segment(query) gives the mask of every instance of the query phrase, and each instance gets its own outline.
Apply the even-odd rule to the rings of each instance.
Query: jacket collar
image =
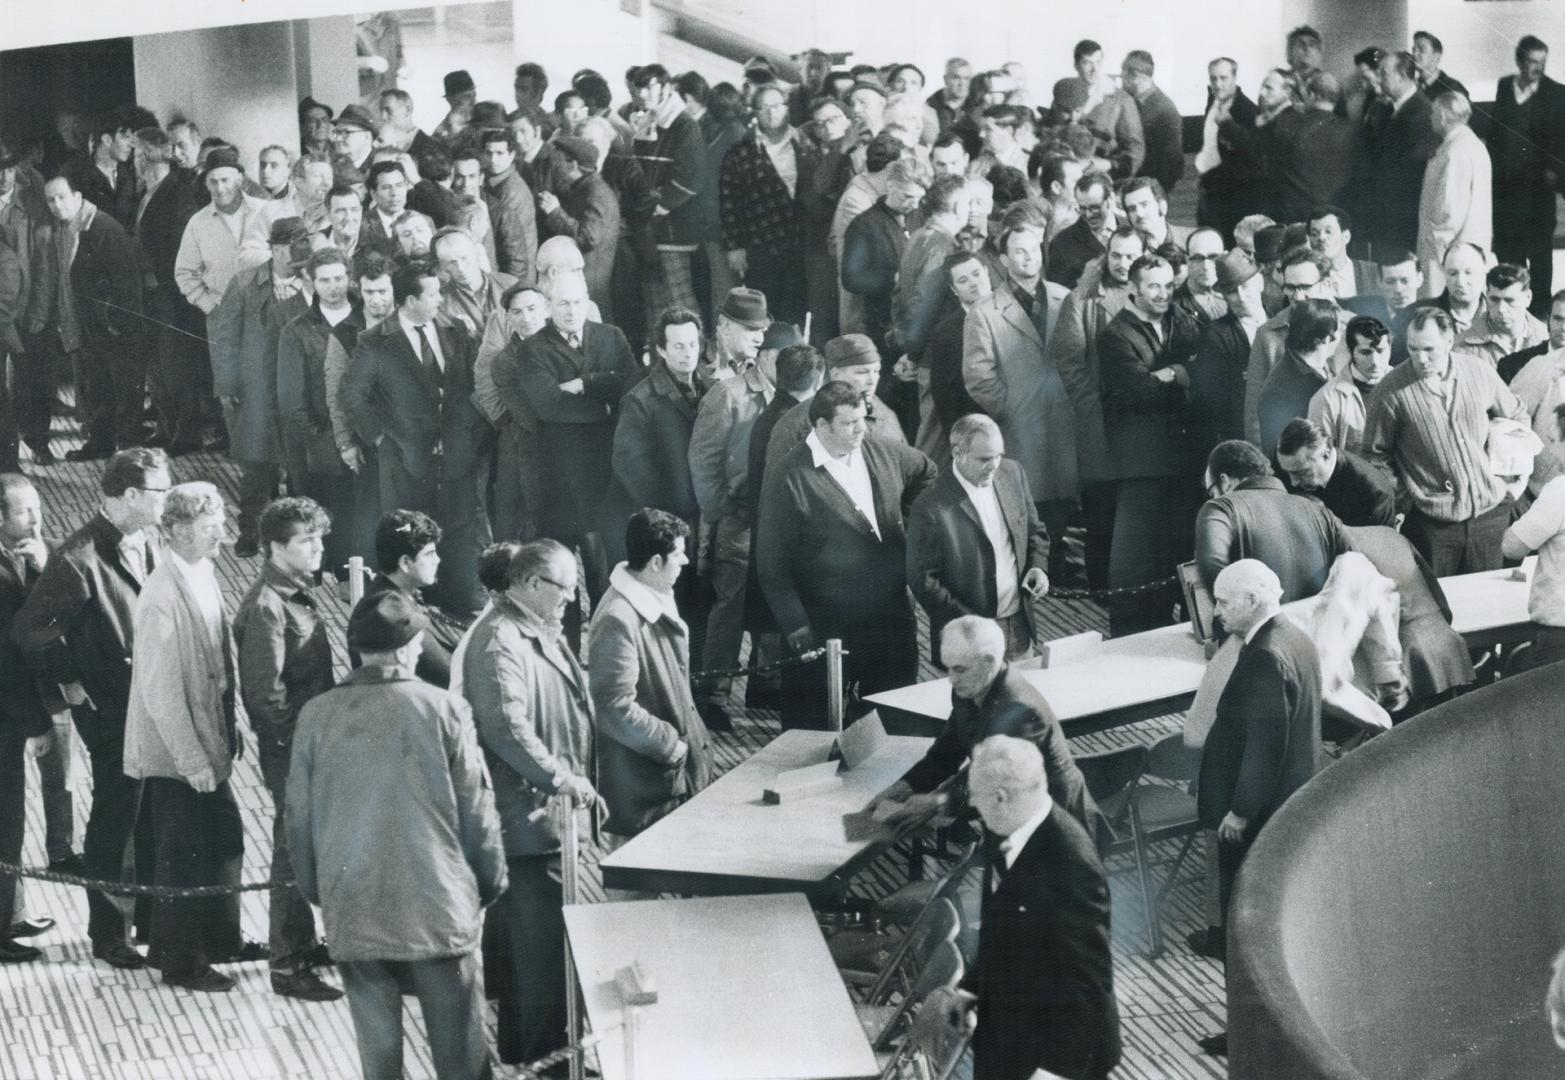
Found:
[[[1241,482],[1235,490],[1239,491],[1250,490],[1264,490],[1275,491],[1280,493],[1286,490],[1281,480],[1275,476],[1265,476],[1261,477],[1252,477]]]
[[[358,685],[398,682],[420,682],[416,677],[405,675],[393,668],[366,664],[350,671],[342,683]]]
[[[674,606],[672,595],[662,596],[634,577],[628,568],[628,564],[621,562],[611,572],[610,587],[622,595],[640,617],[649,623],[655,623],[666,617],[676,621],[681,621]]]
[[[261,581],[267,587],[272,589],[285,599],[291,599],[300,595],[313,604],[313,599],[310,594],[310,587],[306,582],[290,577],[275,565],[268,556],[269,552],[263,551],[264,560],[261,571]]]

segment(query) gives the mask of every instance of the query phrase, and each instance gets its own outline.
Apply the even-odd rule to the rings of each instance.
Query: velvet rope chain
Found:
[[[0,861],[0,873],[84,888],[110,895],[141,896],[169,899],[189,899],[221,896],[237,893],[268,890],[274,887],[293,886],[291,881],[276,882],[272,881],[234,885],[220,885],[177,887],[102,880],[36,867],[30,867]]]

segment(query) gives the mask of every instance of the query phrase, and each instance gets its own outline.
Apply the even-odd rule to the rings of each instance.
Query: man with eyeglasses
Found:
[[[172,481],[168,461],[162,450],[138,449],[121,450],[110,458],[99,483],[103,496],[98,512],[56,549],[13,624],[13,635],[33,671],[45,685],[58,686],[89,756],[92,775],[92,800],[82,854],[85,877],[101,880],[126,880],[123,868],[131,837],[136,834],[136,881],[151,879],[151,832],[137,823],[143,785],[123,772],[125,724],[130,691],[133,614],[141,588],[163,555],[156,524]],[[130,903],[88,890],[88,930],[93,956],[121,969],[142,968],[146,959],[129,944]],[[138,905],[137,924],[147,929],[150,905]]]
[[[1303,247],[1288,251],[1281,260],[1281,286],[1287,306],[1266,322],[1256,332],[1245,377],[1244,437],[1260,445],[1259,405],[1261,391],[1272,371],[1286,353],[1288,332],[1293,306],[1303,299],[1321,299],[1336,303],[1328,275],[1330,269],[1319,255]],[[1349,362],[1345,333],[1340,336],[1330,364],[1331,374],[1339,373]],[[1339,321],[1343,330],[1354,314],[1339,307]]]
[[[1049,245],[1047,280],[1074,290],[1087,265],[1106,251],[1108,240],[1118,225],[1113,203],[1111,181],[1103,173],[1089,172],[1075,184],[1076,206],[1080,215],[1075,222],[1055,235]]]

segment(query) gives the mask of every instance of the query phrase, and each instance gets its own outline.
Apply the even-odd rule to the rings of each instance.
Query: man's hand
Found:
[[[598,798],[597,792],[591,783],[583,776],[569,776],[560,786],[558,793],[568,795],[577,806],[584,807],[592,805]]]
[[[688,756],[689,750],[689,744],[681,738],[676,744],[674,755],[667,767],[673,769],[681,767],[685,762]]]
[[[551,214],[560,208],[561,204],[559,198],[553,193],[548,191],[544,191],[539,193],[537,197],[539,208],[546,214]]]
[[[1155,380],[1162,383],[1173,383],[1177,377],[1177,374],[1172,367],[1166,367],[1151,371],[1151,377]]]
[[[738,278],[743,279],[748,268],[746,249],[735,249],[727,252],[726,256],[730,269]]]
[[[187,778],[188,783],[197,793],[209,793],[215,790],[217,783],[214,771],[209,767],[205,767],[195,774]]]
[[[53,745],[54,738],[53,732],[40,735],[28,737],[25,744],[25,755],[29,758],[37,758],[43,756],[49,752]]]
[[[790,633],[787,637],[787,643],[796,655],[807,652],[815,647],[816,643],[813,631],[810,627],[804,626]]]
[[[62,696],[68,705],[73,706],[86,705],[90,707],[94,707],[90,697],[79,682],[74,682],[67,684],[61,684],[60,688]]]
[[[48,558],[48,549],[41,539],[34,537],[29,537],[16,543],[13,548],[15,552],[21,554],[29,565],[36,571],[41,571],[46,565]]]
[[[358,58],[358,65],[361,69],[371,71],[377,74],[384,74],[389,68],[389,63],[385,57],[377,55],[367,55]]]
[[[363,467],[364,459],[362,450],[357,446],[350,446],[339,450],[339,452],[344,463],[352,472],[357,473]]]
[[[898,358],[893,367],[892,373],[895,378],[903,382],[916,382],[918,377],[918,370],[916,365],[906,353]]]
[[[579,377],[559,384],[560,391],[567,394],[578,395],[584,394],[584,383],[583,378]]]
[[[1021,588],[1037,599],[1047,595],[1051,584],[1043,568],[1034,567],[1029,569],[1021,581]]]
[[[1248,826],[1248,821],[1229,811],[1220,824],[1218,830],[1219,838],[1223,841],[1233,843],[1241,842]]]
[[[949,805],[949,794],[932,792],[912,795],[903,802],[901,816],[918,817],[943,813]]]
[[[240,408],[240,400],[237,396],[225,395],[220,398],[221,403],[225,408],[236,409]]]

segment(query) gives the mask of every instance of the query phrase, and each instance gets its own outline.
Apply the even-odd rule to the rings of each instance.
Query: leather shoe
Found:
[[[289,973],[275,971],[271,973],[271,982],[272,990],[279,995],[312,1002],[328,1002],[342,999],[344,993],[322,981],[314,971],[306,968],[295,972]]]
[[[94,945],[93,956],[107,963],[114,968],[124,970],[139,970],[147,965],[146,957],[126,942],[118,942],[108,945]]]
[[[704,702],[697,705],[697,711],[709,731],[716,732],[733,732],[733,726],[729,714],[720,706],[711,702]]]
[[[35,449],[32,453],[32,465],[39,467],[44,467],[51,466],[57,463],[58,459],[47,447],[42,449]]]
[[[60,859],[52,860],[48,863],[48,869],[55,873],[85,876],[86,870],[79,854],[73,852],[69,855]]]
[[[1188,947],[1196,955],[1222,962],[1226,960],[1226,937],[1224,929],[1220,927],[1210,927],[1192,932],[1186,938]]]
[[[213,993],[231,991],[235,985],[235,980],[207,966],[188,973],[176,975],[164,974],[163,981],[165,985],[188,989],[193,991]]]
[[[52,917],[42,916],[37,918],[19,921],[11,925],[9,936],[13,939],[35,937],[48,931],[55,926],[55,921]]]
[[[248,941],[242,943],[238,950],[227,956],[214,960],[220,963],[248,963],[268,960],[271,954],[269,946],[258,942]]]
[[[0,964],[12,964],[36,961],[42,957],[42,951],[34,947],[7,940],[0,939]]]
[[[330,953],[326,941],[319,941],[303,955],[302,962],[311,968],[336,965]]]
[[[1213,1035],[1198,1040],[1198,1045],[1204,1053],[1214,1056],[1228,1056],[1228,1038],[1226,1032],[1219,1032]]]
[[[87,444],[78,448],[67,451],[64,458],[69,462],[83,462],[107,459],[113,454],[114,450],[112,446]]]

